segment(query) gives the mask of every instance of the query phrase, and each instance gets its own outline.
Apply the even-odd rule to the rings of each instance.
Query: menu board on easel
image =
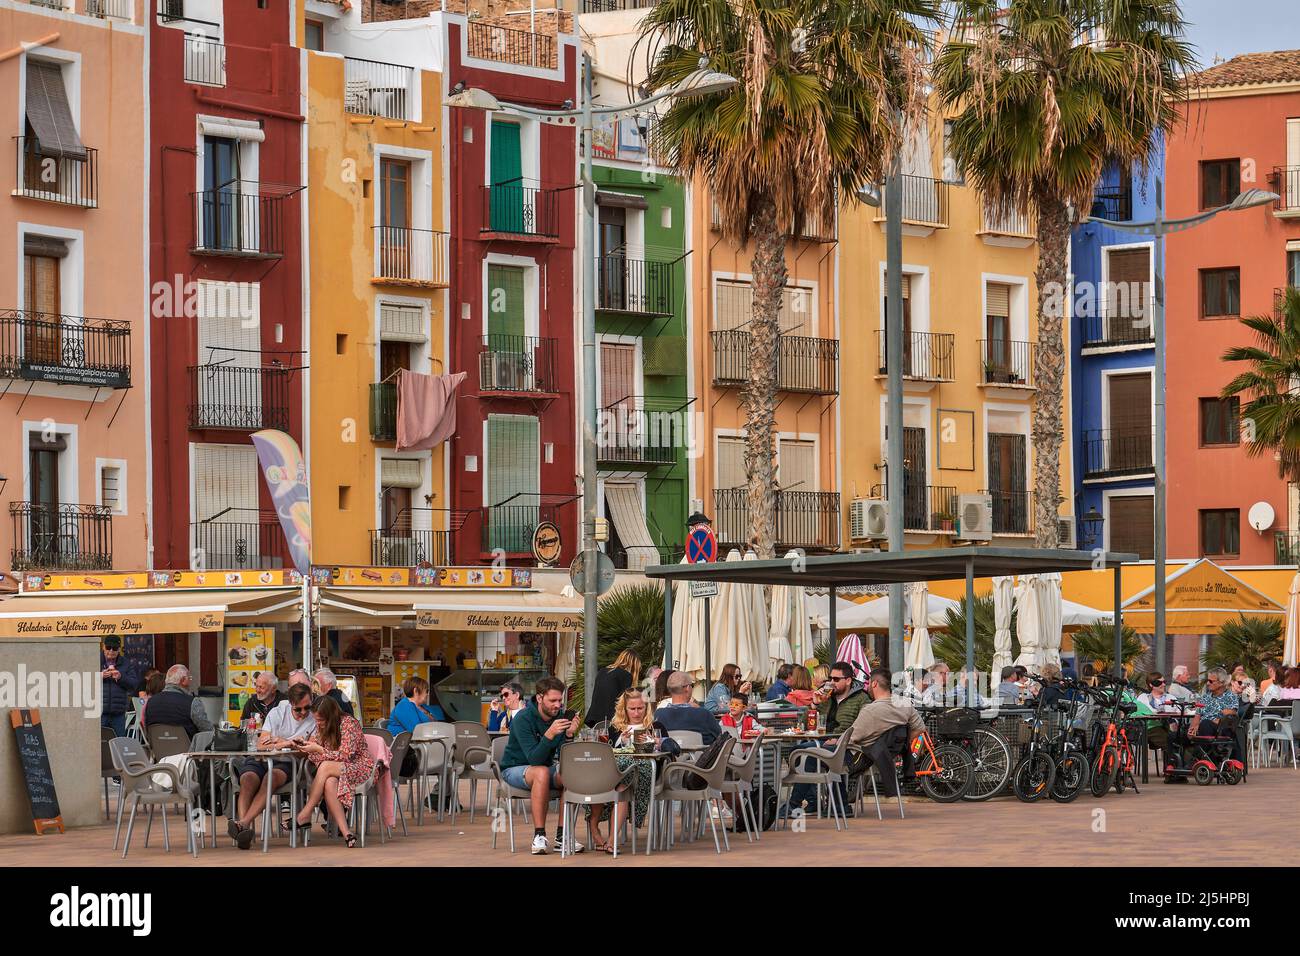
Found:
[[[18,754],[32,811],[33,822],[38,835],[42,835],[46,829],[57,828],[60,833],[65,832],[56,792],[39,710],[33,709],[11,709],[10,714],[11,724],[15,732]]]
[[[225,683],[227,710],[227,720],[234,726],[238,726],[244,705],[254,692],[253,679],[257,673],[274,669],[274,628],[226,628]]]

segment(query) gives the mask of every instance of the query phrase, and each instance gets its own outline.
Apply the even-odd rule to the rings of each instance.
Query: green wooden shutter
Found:
[[[490,517],[489,548],[519,553],[529,550],[532,534],[538,521],[540,480],[540,442],[539,421],[536,417],[515,415],[489,415],[488,420],[486,475],[489,504],[493,506]]]
[[[488,265],[488,325],[489,345],[492,351],[523,351],[522,338],[525,334],[525,318],[524,269],[520,267],[497,265]]]
[[[494,120],[491,127],[490,168],[491,179],[490,216],[490,226],[493,231],[520,233],[524,232],[524,192],[522,178],[521,132],[519,124],[506,121]]]

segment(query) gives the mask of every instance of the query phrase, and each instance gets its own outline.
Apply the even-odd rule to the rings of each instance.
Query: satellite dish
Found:
[[[1260,501],[1251,506],[1248,513],[1248,522],[1253,529],[1261,533],[1271,527],[1275,519],[1275,513],[1273,507],[1266,502]]]

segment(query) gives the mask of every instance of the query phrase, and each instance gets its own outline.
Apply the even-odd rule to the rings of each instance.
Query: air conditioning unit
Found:
[[[533,388],[529,380],[527,356],[521,353],[507,352],[485,352],[481,354],[480,373],[480,387],[485,390],[494,391],[528,391]]]
[[[1077,549],[1076,530],[1076,523],[1073,515],[1058,516],[1058,547],[1068,549]]]
[[[958,497],[956,538],[967,541],[990,541],[992,537],[992,495],[985,494],[962,494]]]
[[[411,537],[385,536],[380,538],[380,551],[381,565],[387,567],[414,567],[421,559],[417,554],[416,539]]]
[[[881,499],[859,499],[852,500],[850,508],[850,538],[854,541],[868,541],[888,538],[888,506],[886,501]]]

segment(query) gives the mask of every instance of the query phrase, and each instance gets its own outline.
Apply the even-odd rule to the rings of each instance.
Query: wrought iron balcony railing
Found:
[[[1125,474],[1141,474],[1153,471],[1152,434],[1148,431],[1142,432],[1110,429],[1083,431],[1085,471],[1086,477],[1098,477]]]
[[[912,479],[911,475],[905,474],[903,492],[903,518],[905,531],[941,533],[954,531],[957,513],[958,495],[956,486],[944,486],[928,485]],[[871,493],[872,497],[888,499],[887,484],[873,486]]]
[[[1132,184],[1115,185],[1101,186],[1094,190],[1091,215],[1115,221],[1126,221],[1132,219]]]
[[[787,335],[781,335],[778,341],[777,369],[778,387],[780,391],[828,395],[838,393],[839,340]],[[719,386],[739,386],[748,381],[751,332],[737,330],[716,330],[711,333],[714,360],[713,383]]]
[[[226,84],[226,47],[218,38],[199,33],[187,33],[184,42],[184,82],[223,88]]]
[[[597,310],[657,316],[671,315],[673,310],[673,264],[669,262],[631,258],[620,255],[606,255],[597,259]]]
[[[535,493],[519,493],[501,502],[481,509],[482,551],[489,554],[502,553],[513,555],[531,554],[534,533],[541,522],[550,522],[562,527],[564,507],[577,501],[577,497]]]
[[[1036,343],[1001,339],[981,339],[979,344],[982,361],[981,382],[992,385],[1034,386],[1034,363]]]
[[[374,227],[374,258],[373,273],[375,279],[398,283],[407,283],[434,286],[446,286],[449,280],[448,257],[448,232],[381,225]]]
[[[903,377],[908,379],[943,382],[953,382],[955,374],[955,337],[952,333],[912,332],[905,333],[903,340]],[[876,334],[878,345],[879,375],[888,374],[886,340],[883,330],[877,330]]]
[[[776,545],[778,549],[793,548],[823,551],[839,550],[840,542],[840,494],[836,492],[782,490],[775,493]],[[743,546],[750,538],[750,519],[747,488],[715,489],[716,530],[720,542],[725,545]]]
[[[373,565],[383,567],[412,567],[426,563],[441,567],[455,564],[455,549],[456,533],[460,531],[469,516],[468,512],[444,509],[411,508],[400,511],[390,526],[371,531],[371,561]]]
[[[11,567],[15,570],[107,570],[112,568],[112,514],[108,506],[18,501],[10,503],[13,540]]]
[[[344,57],[344,110],[351,113],[378,116],[396,120],[411,121],[419,119],[414,113],[413,81],[415,72],[413,67],[351,57]]]
[[[687,416],[688,402],[671,399],[637,396],[629,396],[599,410],[597,426],[597,460],[600,467],[648,469],[676,463],[678,450],[689,446],[689,423]]]
[[[196,569],[272,569],[284,567],[288,561],[288,550],[279,518],[275,513],[243,508],[227,508],[206,519],[191,523],[192,566]]]
[[[1129,291],[1116,289],[1116,299],[1117,311],[1128,314],[1110,315],[1089,315],[1078,318],[1082,325],[1083,347],[1102,348],[1154,344],[1154,329],[1151,310],[1143,303],[1131,303],[1121,305],[1119,297],[1121,293],[1127,295]]]
[[[289,377],[294,370],[284,367],[249,367],[224,364],[189,366],[190,398],[188,413],[189,428],[199,430],[210,429],[248,431],[267,429],[289,430]]]
[[[193,193],[194,213],[194,254],[264,258],[279,258],[284,252],[284,209],[288,195],[260,195],[256,183],[245,183]]]
[[[527,186],[517,182],[483,185],[483,222],[481,231],[517,237],[551,238],[558,237],[557,197],[559,192],[555,189]]]
[[[1034,522],[1033,491],[1004,491],[996,489],[988,489],[981,493],[990,494],[992,507],[992,528],[994,534],[1021,535],[1034,533]]]
[[[902,174],[899,178],[902,192],[902,216],[904,223],[922,226],[945,227],[949,226],[949,182],[929,177]],[[881,204],[875,215],[876,221],[885,221],[885,205],[883,197]]]
[[[108,388],[128,388],[131,382],[130,322],[0,309],[0,377]]]
[[[1271,188],[1279,197],[1274,203],[1274,210],[1284,212],[1300,212],[1300,167],[1275,167],[1270,178]]]
[[[98,169],[97,150],[88,147],[84,148],[85,157],[51,156],[43,153],[35,137],[16,136],[15,140],[17,173],[15,194],[22,197],[87,208],[96,208],[98,204]]]
[[[1274,536],[1275,544],[1275,564],[1282,565],[1300,565],[1300,532],[1294,531],[1276,531]]]
[[[560,390],[556,375],[557,344],[555,339],[503,334],[490,334],[482,337],[479,356],[480,392],[553,393]]]

